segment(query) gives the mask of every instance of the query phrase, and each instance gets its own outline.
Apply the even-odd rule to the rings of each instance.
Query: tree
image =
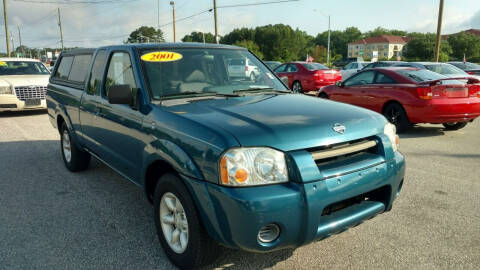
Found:
[[[380,27],[378,27],[373,30],[366,32],[364,35],[365,38],[378,36],[383,35],[389,35],[406,36],[407,34],[407,32],[402,30],[391,30]]]
[[[192,34],[186,35],[182,38],[182,42],[198,42],[203,43],[204,41],[203,39],[205,38],[205,43],[216,43],[215,41],[215,37],[213,34],[209,33],[195,32],[190,33]]]
[[[404,48],[403,56],[412,61],[432,61],[434,57],[435,41],[436,38],[434,34],[429,33],[419,37],[415,38],[408,43]],[[452,53],[452,49],[446,40],[440,43],[440,51],[439,60],[444,61],[448,61],[448,56]]]
[[[330,37],[331,35],[330,47],[331,55],[337,55],[339,54],[346,58],[348,51],[348,43],[349,43],[362,38],[362,34],[358,28],[354,27],[349,27],[342,31],[331,31]],[[315,44],[320,45],[324,47],[328,47],[328,30],[318,34],[314,40]]]
[[[263,54],[260,50],[259,47],[254,41],[250,40],[243,40],[235,43],[232,45],[243,47],[249,50],[259,57],[261,59],[263,59]]]
[[[141,27],[137,29],[130,33],[130,35],[125,43],[137,43],[156,42],[164,42],[163,32],[159,29],[157,31],[154,27],[142,26]]]
[[[467,33],[464,32],[448,36],[448,42],[452,49],[452,55],[457,59],[463,59],[464,55],[468,58],[480,56],[480,37]]]
[[[243,40],[250,40],[254,41],[255,39],[255,31],[254,29],[246,28],[242,28],[240,29],[234,29],[233,31],[221,38],[220,43],[225,44],[230,44],[230,45]]]

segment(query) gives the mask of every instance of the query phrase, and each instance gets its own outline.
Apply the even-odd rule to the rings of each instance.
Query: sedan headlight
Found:
[[[0,94],[12,94],[12,90],[10,86],[0,86]]]
[[[396,133],[396,126],[390,123],[387,123],[384,128],[384,133],[389,139],[392,145],[393,150],[395,153],[398,149],[399,143],[399,138],[397,134]]]
[[[220,161],[220,184],[228,186],[249,186],[275,184],[289,181],[288,176],[286,163],[284,153],[270,148],[256,147],[252,147],[250,148],[235,148],[227,151],[222,157]]]

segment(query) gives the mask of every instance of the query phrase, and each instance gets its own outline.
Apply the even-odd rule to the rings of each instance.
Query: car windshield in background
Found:
[[[180,48],[166,51],[162,49],[151,48],[140,51],[140,58],[153,99],[172,98],[179,98],[192,96],[215,95],[232,95],[242,91],[270,91],[274,90],[289,91],[259,60],[246,50],[230,49]],[[255,75],[251,77],[251,66],[255,66]]]
[[[329,69],[329,68],[321,64],[317,63],[306,63],[301,65],[305,66],[304,67],[311,71],[316,70],[322,70]]]
[[[38,62],[28,61],[0,61],[0,75],[49,75],[50,73],[46,67],[42,63]]]
[[[467,75],[467,73],[460,69],[452,65],[446,64],[435,64],[431,65],[425,65],[426,68],[431,71],[442,74],[443,75],[456,75],[454,74],[463,75]]]
[[[399,69],[401,70],[396,70],[397,73],[403,76],[413,80],[416,82],[420,83],[429,81],[433,81],[435,80],[449,78],[445,76],[429,70],[421,69],[416,70],[410,69]],[[447,80],[442,82],[442,84],[463,84],[462,82],[455,80]]]

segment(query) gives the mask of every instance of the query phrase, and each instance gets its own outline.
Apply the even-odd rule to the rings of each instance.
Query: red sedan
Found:
[[[316,91],[324,86],[334,84],[338,81],[341,81],[341,73],[335,69],[331,69],[319,63],[303,62],[293,62],[280,65],[274,71],[280,78],[284,77],[288,77],[288,86],[295,92],[299,92]]]
[[[447,130],[455,130],[465,127],[467,123],[480,116],[480,85],[478,80],[473,78],[449,78],[428,70],[413,68],[399,68],[376,68],[362,71],[346,80],[335,85],[323,87],[319,92],[318,96],[324,98],[360,106],[383,114],[389,121],[397,126],[397,130],[401,132],[409,128],[412,124],[421,123],[443,124]]]

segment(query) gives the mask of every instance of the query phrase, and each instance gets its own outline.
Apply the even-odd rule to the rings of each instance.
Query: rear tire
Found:
[[[292,91],[295,93],[303,93],[303,89],[301,83],[298,81],[294,81],[292,85]]]
[[[190,194],[182,182],[180,178],[173,174],[168,173],[162,176],[157,183],[154,198],[154,217],[158,236],[161,244],[167,256],[172,263],[181,269],[194,269],[212,262],[217,258],[219,250],[219,245],[208,236],[202,224]]]
[[[383,115],[386,117],[389,122],[395,125],[398,133],[404,132],[410,128],[411,128],[411,124],[408,119],[407,115],[405,111],[401,105],[397,103],[390,103],[385,107],[383,111]]]
[[[467,122],[457,122],[455,123],[445,123],[441,124],[445,127],[446,130],[458,130],[464,128],[467,124]]]
[[[91,156],[90,154],[77,147],[77,145],[73,139],[69,130],[68,129],[67,125],[63,122],[60,128],[60,142],[62,157],[65,165],[70,172],[75,172],[82,171],[88,168],[90,162]]]
[[[324,92],[320,92],[318,96],[319,98],[328,99],[329,99],[328,95]]]

